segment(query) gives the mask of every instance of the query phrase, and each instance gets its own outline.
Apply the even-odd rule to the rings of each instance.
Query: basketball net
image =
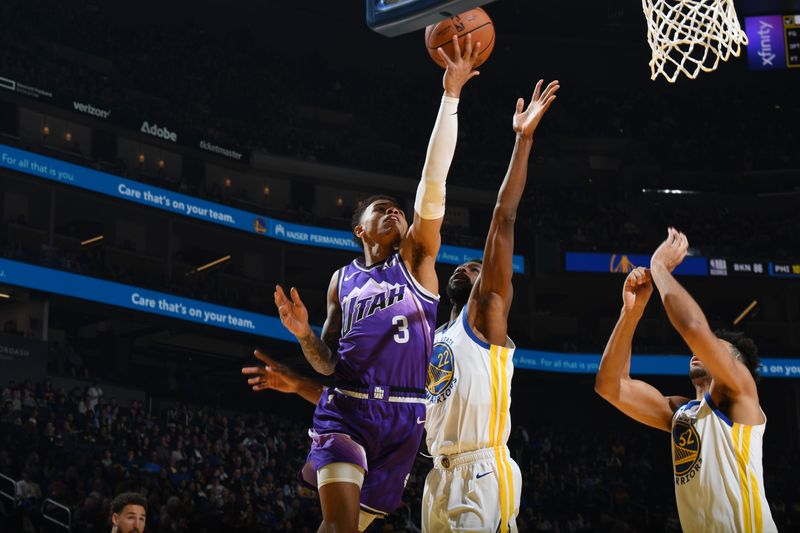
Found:
[[[731,55],[738,57],[741,51],[741,45],[748,45],[748,38],[740,26],[732,0],[641,0],[648,26],[647,37],[653,55],[649,63],[651,70],[651,79],[654,80],[660,75],[673,84],[681,73],[694,80],[701,71],[710,72],[718,67],[720,60],[727,61]]]

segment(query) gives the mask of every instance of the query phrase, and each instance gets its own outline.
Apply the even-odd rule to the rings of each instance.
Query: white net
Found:
[[[661,74],[672,84],[682,74],[694,80],[701,71],[708,72],[715,70],[721,61],[727,61],[731,55],[738,57],[741,51],[741,45],[748,45],[748,39],[741,27],[732,0],[642,0],[643,9],[647,20],[648,32],[648,41],[652,51],[651,66],[651,79],[655,80]]]

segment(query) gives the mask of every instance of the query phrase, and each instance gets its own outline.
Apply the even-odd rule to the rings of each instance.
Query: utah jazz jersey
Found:
[[[422,390],[425,386],[425,369],[432,347],[439,297],[429,292],[412,277],[399,254],[395,253],[383,262],[367,267],[360,258],[340,269],[338,291],[342,314],[342,325],[338,362],[334,373],[340,382],[367,385],[379,385]]]
[[[706,532],[712,533],[744,532],[748,533],[776,532],[777,528],[772,518],[764,490],[762,459],[762,441],[766,423],[752,426],[732,422],[715,405],[707,392],[703,400],[693,400],[682,406],[674,413],[672,425],[672,451],[677,505],[682,528],[685,533]]]
[[[436,333],[428,369],[426,396],[428,400],[426,426],[428,451],[434,456],[455,454],[506,445],[510,432],[510,389],[513,372],[512,358],[515,347],[511,340],[507,339],[506,346],[491,345],[479,339],[472,330],[467,322],[465,306],[455,321],[448,327]]]

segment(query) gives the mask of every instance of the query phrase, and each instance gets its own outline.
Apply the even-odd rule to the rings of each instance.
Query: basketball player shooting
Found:
[[[517,531],[515,519],[520,510],[521,474],[506,445],[510,432],[510,385],[512,377],[514,344],[507,335],[507,321],[513,294],[512,280],[515,218],[527,178],[528,162],[535,130],[560,89],[557,80],[542,90],[543,81],[538,82],[528,107],[520,98],[512,121],[516,139],[509,168],[500,188],[484,250],[484,262],[469,261],[457,267],[448,281],[446,292],[452,304],[449,322],[436,333],[427,373],[427,411],[425,421],[428,449],[434,457],[434,467],[427,476],[423,495],[422,528],[424,532],[469,531]],[[301,376],[261,352],[255,353],[266,366],[245,368],[242,373],[256,376],[248,381],[255,391],[271,389],[296,394],[315,404],[326,391],[318,381]]]
[[[431,352],[439,297],[435,261],[441,242],[440,231],[445,211],[445,181],[454,154],[457,137],[457,108],[463,86],[479,73],[473,69],[481,47],[468,34],[462,54],[458,37],[453,37],[454,58],[439,50],[447,66],[443,79],[444,93],[429,145],[415,201],[413,222],[410,227],[396,200],[386,196],[372,197],[361,204],[353,216],[353,234],[364,250],[363,256],[333,273],[327,294],[327,316],[319,338],[312,332],[307,311],[296,289],[292,288],[288,297],[279,285],[273,295],[283,325],[296,336],[309,363],[320,374],[334,377],[338,385],[320,398],[314,413],[311,449],[302,472],[303,481],[319,490],[323,519],[320,531],[350,532],[365,528],[376,516],[383,517],[401,505],[401,496],[422,437],[425,410],[425,368]]]
[[[683,532],[777,532],[764,492],[762,457],[762,440],[767,420],[760,407],[756,379],[759,362],[755,344],[740,333],[711,330],[701,308],[671,273],[686,257],[689,242],[684,234],[670,228],[666,239],[652,255],[650,269],[636,268],[626,278],[623,290],[623,308],[604,352],[596,378],[595,390],[619,410],[641,423],[671,433],[676,500]],[[689,375],[696,392],[695,400],[678,396],[664,396],[652,386],[629,376],[632,338],[655,286],[658,290],[670,321],[692,351]]]

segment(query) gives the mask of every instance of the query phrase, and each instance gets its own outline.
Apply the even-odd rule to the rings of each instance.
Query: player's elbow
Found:
[[[701,338],[705,332],[709,329],[708,324],[703,320],[693,317],[688,317],[675,320],[672,321],[673,325],[686,342],[691,345],[695,339]]]
[[[597,394],[608,401],[613,401],[614,398],[618,396],[619,390],[619,381],[610,379],[607,377],[598,374],[595,379],[594,389]]]
[[[514,207],[505,205],[502,203],[497,203],[494,209],[493,216],[493,223],[504,225],[514,225],[517,217],[517,209]]]

